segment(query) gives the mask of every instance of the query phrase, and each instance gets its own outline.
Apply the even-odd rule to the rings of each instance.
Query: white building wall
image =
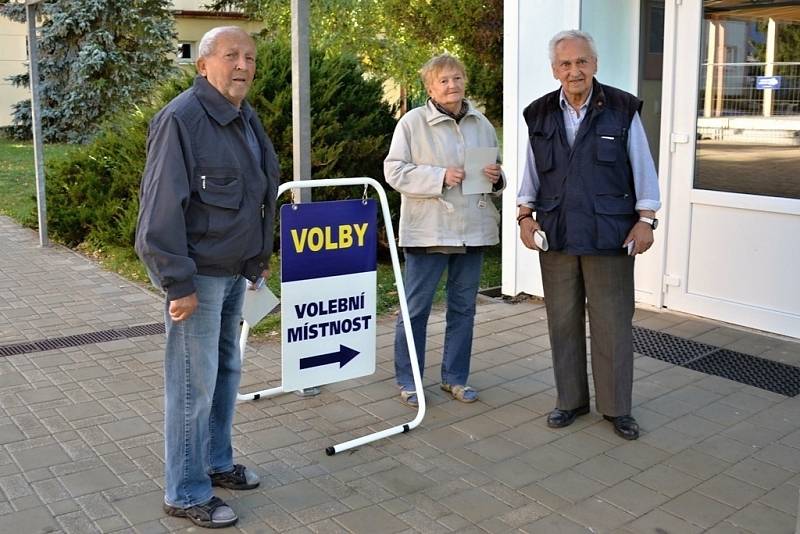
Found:
[[[520,243],[516,221],[516,189],[523,172],[528,140],[526,126],[520,113],[531,101],[559,87],[558,81],[554,79],[549,62],[547,45],[551,37],[560,30],[577,29],[589,32],[595,40],[599,57],[597,78],[602,82],[637,94],[639,64],[640,0],[566,0],[562,2],[519,0],[505,3],[504,98],[504,166],[509,183],[503,202],[503,251],[502,292],[509,295],[524,293],[541,296],[542,290],[537,253],[527,249]],[[637,257],[636,276],[637,300],[656,305],[660,297],[660,277],[663,247],[654,247],[649,253]]]
[[[576,28],[580,26],[580,0],[566,0],[559,2],[544,0],[511,0],[504,3],[504,101],[503,124],[503,164],[508,183],[503,199],[502,254],[502,293],[509,295],[515,295],[522,292],[542,296],[541,279],[537,253],[527,249],[520,244],[516,219],[516,194],[519,179],[523,171],[528,140],[526,126],[521,114],[523,109],[536,98],[557,88],[559,84],[553,77],[549,62],[547,45],[553,34],[562,29]]]
[[[14,22],[4,17],[0,17],[0,126],[10,125],[12,121],[12,105],[19,101],[29,97],[28,89],[15,87],[7,80],[8,77],[26,72],[27,66],[26,61],[27,57],[26,42],[27,28],[25,24]]]
[[[595,40],[599,57],[597,78],[603,83],[614,86],[636,95],[638,87],[640,0],[589,0],[583,2],[581,8],[581,30],[590,33]]]

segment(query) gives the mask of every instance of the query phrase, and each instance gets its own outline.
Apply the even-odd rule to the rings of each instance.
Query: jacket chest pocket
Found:
[[[621,128],[612,128],[608,127],[602,128],[598,127],[596,134],[596,159],[599,164],[612,165],[616,163],[622,143],[625,143],[625,137]]]
[[[195,183],[193,189],[197,192],[202,203],[212,206],[228,209],[239,209],[242,201],[243,191],[243,183],[240,169],[233,167],[198,167],[195,172]]]
[[[555,131],[553,130],[548,132],[544,131],[533,131],[530,137],[530,141],[535,161],[537,171],[540,175],[549,171],[553,168],[554,164],[553,157],[553,139]]]

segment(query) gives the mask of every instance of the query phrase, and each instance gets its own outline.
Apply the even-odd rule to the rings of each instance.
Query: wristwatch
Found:
[[[650,218],[642,216],[639,219],[640,222],[643,222],[649,225],[654,231],[658,226],[659,222],[657,218]]]

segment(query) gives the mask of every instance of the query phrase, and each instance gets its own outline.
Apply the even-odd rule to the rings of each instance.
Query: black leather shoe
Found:
[[[630,415],[623,415],[615,417],[604,415],[604,418],[612,423],[614,427],[615,433],[624,439],[629,440],[635,440],[639,438],[639,426],[635,419]]]
[[[552,428],[562,428],[571,425],[579,415],[583,415],[590,412],[590,407],[587,405],[571,410],[563,410],[556,408],[548,414],[547,421],[547,425]]]

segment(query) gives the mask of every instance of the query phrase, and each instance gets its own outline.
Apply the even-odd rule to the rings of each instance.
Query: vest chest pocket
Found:
[[[549,132],[541,131],[534,131],[530,137],[530,141],[535,161],[537,171],[540,175],[549,171],[553,168],[554,164],[553,159],[553,138],[555,130]]]
[[[596,158],[598,163],[608,165],[613,165],[617,160],[621,143],[625,142],[622,130],[619,128],[611,128],[607,127],[603,128],[598,127],[596,131]]]
[[[193,188],[197,193],[202,203],[212,206],[228,209],[237,209],[241,206],[243,186],[240,169],[233,167],[198,167],[195,173],[195,183]]]

